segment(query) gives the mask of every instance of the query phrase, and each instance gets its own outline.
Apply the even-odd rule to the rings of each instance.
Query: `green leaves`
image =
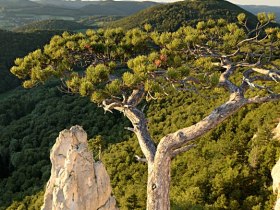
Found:
[[[79,74],[72,74],[70,79],[66,81],[66,84],[69,89],[73,92],[78,92],[80,85],[81,81],[78,75]]]
[[[94,88],[93,84],[85,79],[82,79],[80,84],[79,91],[79,92],[81,96],[85,96],[92,92]]]
[[[113,96],[117,96],[120,95],[121,91],[121,85],[122,85],[120,80],[116,79],[114,80],[108,84],[107,84],[105,88],[109,95]]]
[[[272,22],[275,21],[276,17],[274,13],[269,13],[261,12],[263,13],[258,13],[257,17],[259,21],[262,25],[268,22]]]
[[[213,68],[213,64],[212,59],[211,57],[201,57],[203,58],[196,59],[194,63],[195,66],[202,69],[200,69],[201,72],[207,70],[205,71],[209,71]]]
[[[122,77],[123,82],[125,86],[129,87],[133,87],[134,86],[138,83],[139,79],[136,74],[133,74],[129,72],[125,72]]]
[[[267,13],[268,20],[272,22],[274,22],[276,18],[276,17],[275,13]]]
[[[172,92],[171,87],[175,90],[182,89],[187,76],[191,76],[193,82],[198,80],[201,82],[194,82],[195,86],[206,87],[212,87],[218,83],[220,74],[219,69],[221,58],[227,54],[238,53],[231,56],[232,62],[254,61],[255,57],[250,59],[245,55],[263,54],[269,54],[269,47],[260,48],[257,42],[249,41],[250,33],[245,32],[246,24],[246,15],[242,13],[237,18],[241,26],[235,23],[229,23],[223,19],[215,20],[211,19],[197,23],[195,28],[189,26],[181,27],[177,32],[159,32],[151,31],[151,25],[145,25],[145,32],[138,28],[132,29],[126,32],[122,28],[110,29],[88,30],[84,33],[70,34],[66,32],[59,36],[54,36],[48,45],[42,50],[35,51],[22,58],[16,59],[15,65],[10,71],[21,79],[25,79],[24,87],[31,87],[54,77],[64,78],[69,89],[84,96],[95,94],[92,98],[94,102],[100,103],[100,100],[105,98],[112,99],[121,94],[129,95],[133,89],[146,86],[146,94],[151,93],[164,96]],[[280,36],[278,28],[266,28],[265,32],[268,36],[260,41],[265,45],[270,42],[274,48],[279,46],[278,40]],[[275,17],[271,14],[262,13],[258,16],[260,23],[257,30],[263,30],[262,26],[268,22],[273,21]],[[78,74],[71,74],[75,70]]]
[[[132,69],[134,73],[140,77],[144,77],[146,76],[148,72],[152,72],[156,70],[157,68],[156,64],[152,63],[148,57],[146,56],[140,55],[142,56],[137,56],[137,57],[128,61],[127,64],[128,68]]]
[[[152,28],[152,25],[150,24],[145,24],[144,27],[145,31],[150,32]]]
[[[280,35],[278,38],[278,33],[280,32],[279,28],[266,28],[265,31],[266,35],[267,33],[268,39],[272,42],[278,41],[276,40],[279,39]]]
[[[206,28],[207,24],[203,21],[199,22],[198,22],[196,26],[197,29],[200,30],[204,30]]]
[[[233,24],[228,24],[227,27],[228,32],[223,36],[224,43],[224,47],[230,49],[235,47],[240,41],[245,39],[246,38],[246,34],[244,30],[243,29],[238,27],[236,24],[232,23]]]
[[[86,70],[86,78],[91,82],[94,84],[100,83],[108,80],[110,71],[108,67],[103,64],[99,64],[96,66],[89,66]]]
[[[244,13],[240,13],[237,17],[238,21],[240,24],[244,24],[246,20],[246,15]]]
[[[93,92],[91,96],[91,101],[98,104],[101,104],[104,99],[106,98],[106,94],[104,94],[104,92],[100,90],[96,90],[98,91]]]
[[[172,80],[177,80],[182,78],[181,72],[174,68],[168,68],[167,73],[167,77]]]

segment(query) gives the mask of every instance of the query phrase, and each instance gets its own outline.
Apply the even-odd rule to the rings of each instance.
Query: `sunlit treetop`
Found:
[[[145,25],[144,30],[136,29],[125,31],[120,28],[103,30],[89,30],[84,33],[71,34],[67,32],[53,37],[50,42],[43,48],[30,53],[23,58],[17,58],[11,72],[24,81],[23,86],[27,89],[54,77],[61,78],[65,90],[90,97],[92,101],[101,105],[110,110],[117,106],[137,106],[142,99],[147,100],[161,98],[179,91],[191,91],[203,88],[210,88],[219,84],[231,92],[239,90],[243,95],[249,87],[260,89],[271,94],[276,90],[276,86],[268,86],[273,81],[279,81],[280,55],[280,29],[268,27],[269,23],[274,21],[275,15],[262,13],[258,17],[259,22],[255,29],[249,30],[246,25],[246,14],[240,14],[237,18],[237,23],[228,23],[225,19],[203,21],[198,23],[195,27],[183,27],[174,33],[166,32],[160,33],[152,30],[151,25]],[[242,75],[240,81],[235,84],[229,79],[234,74]],[[132,100],[137,91],[138,95],[136,101]],[[268,81],[268,85],[263,83]]]

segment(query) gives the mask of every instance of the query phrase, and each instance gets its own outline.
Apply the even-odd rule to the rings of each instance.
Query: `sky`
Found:
[[[261,5],[276,6],[280,6],[280,0],[226,0],[235,4],[248,5]],[[181,1],[179,0],[148,0],[148,1],[165,2],[172,2]],[[91,1],[89,0],[81,0],[84,1]],[[140,1],[146,1],[144,0],[137,0]]]
[[[276,6],[280,6],[280,0],[226,0],[235,4],[248,5],[261,5]],[[179,0],[136,0],[139,1],[147,1],[164,2],[172,2],[181,1]],[[81,0],[84,1],[92,1],[90,0]],[[71,1],[73,0],[69,0],[67,1]],[[32,0],[35,1],[37,0]],[[130,0],[132,1],[134,0]]]
[[[228,1],[233,3],[235,4],[250,5],[263,5],[276,6],[280,6],[280,0],[228,0]]]

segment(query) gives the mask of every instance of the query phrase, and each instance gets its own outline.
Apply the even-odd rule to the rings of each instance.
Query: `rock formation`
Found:
[[[273,168],[271,172],[271,173],[273,180],[273,191],[276,195],[277,193],[277,199],[274,209],[276,210],[280,210],[280,161],[279,159]]]
[[[274,134],[274,138],[280,139],[280,121],[279,123],[276,128],[275,128],[273,132]]]
[[[52,163],[51,176],[47,184],[47,185],[44,197],[44,204],[41,209],[45,210],[117,210],[115,198],[111,195],[112,191],[109,177],[104,166],[101,162],[94,162],[91,152],[88,151],[87,138],[86,132],[79,126],[74,126],[69,130],[65,130],[60,133],[53,148],[52,148],[50,157]]]
[[[276,210],[280,210],[280,159],[279,159],[273,168],[271,172],[271,174],[273,181],[273,191],[276,195],[277,193],[277,200],[274,209]],[[274,137],[280,139],[280,121],[278,125],[274,130],[273,133],[274,133]]]

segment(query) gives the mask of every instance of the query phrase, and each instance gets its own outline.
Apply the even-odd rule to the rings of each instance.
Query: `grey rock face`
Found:
[[[51,176],[47,184],[47,185],[44,197],[44,204],[41,209],[44,210],[117,210],[115,198],[111,195],[112,191],[109,176],[104,166],[101,162],[96,162],[93,160],[92,153],[88,151],[87,138],[86,132],[79,126],[74,126],[69,130],[65,130],[60,133],[53,148],[52,148],[50,157],[52,163]]]

